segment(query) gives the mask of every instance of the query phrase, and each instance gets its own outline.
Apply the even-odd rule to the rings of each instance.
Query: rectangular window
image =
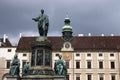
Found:
[[[103,56],[102,53],[99,53],[99,57],[102,57]]]
[[[111,80],[116,80],[115,77],[115,75],[111,75]]]
[[[9,49],[8,48],[8,52],[11,52],[13,50]]]
[[[66,80],[69,80],[69,75],[66,75]]]
[[[104,80],[104,78],[102,74],[99,75],[99,80]]]
[[[69,61],[65,61],[66,62],[66,66],[68,70],[69,68]]]
[[[115,62],[113,61],[111,61],[111,69],[115,69]]]
[[[56,57],[60,55],[58,54],[55,55]]]
[[[80,67],[80,61],[76,61],[76,69],[79,69]]]
[[[79,52],[78,54],[77,52],[76,56],[80,56]]]
[[[87,68],[90,69],[91,69],[91,61],[87,61]]]
[[[111,52],[110,57],[114,57],[114,54],[112,53]]]
[[[76,74],[76,80],[80,80],[80,74]]]
[[[10,64],[11,60],[7,60],[6,67],[8,70],[10,68]]]
[[[99,69],[103,69],[103,61],[99,61]]]
[[[91,54],[89,53],[88,52],[87,57],[91,57]]]
[[[87,80],[92,80],[92,78],[90,74],[88,75],[87,76]]]
[[[80,77],[76,77],[76,80],[80,80]]]
[[[23,55],[24,57],[28,55],[24,53]]]

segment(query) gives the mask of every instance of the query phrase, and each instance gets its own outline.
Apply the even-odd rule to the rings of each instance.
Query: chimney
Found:
[[[4,44],[6,41],[6,34],[4,34],[3,39]]]
[[[22,37],[22,33],[20,33],[19,35],[20,39]]]
[[[114,36],[114,34],[111,34],[111,36]]]
[[[91,36],[91,33],[88,33],[88,36]]]
[[[78,34],[78,36],[84,36],[84,34]]]
[[[104,34],[100,35],[103,36],[104,36]]]

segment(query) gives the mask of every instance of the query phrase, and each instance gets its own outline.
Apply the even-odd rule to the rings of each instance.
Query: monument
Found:
[[[21,79],[22,80],[53,80],[54,70],[53,72],[52,65],[52,44],[47,38],[48,29],[49,25],[49,20],[47,15],[45,13],[44,15],[44,11],[42,8],[41,13],[38,17],[34,18],[31,19],[38,23],[38,28],[40,36],[35,39],[37,40],[30,43],[31,45],[31,52],[32,50],[31,59],[31,63],[30,61],[31,66],[29,70],[28,70],[26,74],[25,73]]]
[[[45,12],[43,11],[45,10],[41,9],[41,13],[38,17],[34,18],[31,19],[34,20],[36,22],[38,22],[38,28],[40,36],[48,37],[47,36],[49,24],[49,20],[47,15],[43,13]]]
[[[62,59],[62,56],[60,55],[58,55],[59,59],[55,61],[54,66],[55,75],[54,76],[54,80],[65,80],[66,78],[67,72],[67,68],[65,63]]]
[[[20,80],[65,80],[65,77],[67,73],[67,71],[66,67],[64,63],[61,59],[62,56],[59,56],[59,61],[58,59],[56,63],[55,61],[55,67],[53,71],[52,66],[52,45],[51,40],[50,42],[47,38],[47,36],[49,25],[49,19],[47,15],[45,13],[44,15],[44,11],[42,8],[41,13],[38,17],[34,18],[31,19],[38,23],[38,28],[40,36],[37,37],[35,41],[30,42],[31,48],[31,58],[30,65],[29,67],[29,63],[25,64],[22,71],[22,78],[21,76]],[[10,73],[10,75],[17,75],[19,74],[19,70],[17,74]],[[19,65],[16,65],[16,70],[18,70]],[[13,80],[19,80],[17,78]],[[19,60],[17,60],[18,62],[19,64]],[[13,69],[9,70],[12,72],[11,70]],[[10,80],[9,78],[8,80]],[[10,79],[12,80],[14,79]]]
[[[9,78],[6,80],[20,80],[20,74],[19,76],[20,70],[20,59],[19,61],[18,57],[16,53],[14,56],[13,62],[12,60],[11,67],[9,73],[10,74],[6,77]]]
[[[63,57],[60,55],[58,55],[59,59],[55,61],[54,68],[55,74],[58,75],[64,75],[62,76],[67,75],[67,69],[65,64],[63,60],[61,58]]]
[[[25,76],[27,74],[30,67],[29,62],[28,62],[23,66],[22,71],[22,76]]]

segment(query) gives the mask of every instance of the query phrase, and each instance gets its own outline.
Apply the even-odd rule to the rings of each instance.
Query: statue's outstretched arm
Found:
[[[32,18],[32,20],[36,21],[34,22],[39,21],[40,17],[39,15],[38,17],[34,18]]]
[[[36,18],[32,18],[32,21],[33,19],[36,23],[37,19]]]

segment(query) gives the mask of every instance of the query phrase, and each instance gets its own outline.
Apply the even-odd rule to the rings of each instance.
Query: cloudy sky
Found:
[[[38,36],[37,23],[35,23],[32,19],[32,18],[37,16],[40,14],[40,10],[43,9],[45,10],[45,15],[46,13],[49,17],[50,23],[48,35],[51,36],[61,35],[61,30],[64,24],[64,19],[68,13],[70,20],[71,18],[71,25],[73,28],[73,35],[84,34],[84,35],[88,35],[88,33],[90,33],[95,36],[97,35],[98,36],[102,34],[103,33],[106,35],[114,34],[116,35],[120,35],[120,0],[0,0],[0,37],[3,37],[3,34],[7,34],[8,38],[15,43],[17,41],[15,40],[19,38],[19,33],[22,33],[23,36],[29,36],[33,35]]]

